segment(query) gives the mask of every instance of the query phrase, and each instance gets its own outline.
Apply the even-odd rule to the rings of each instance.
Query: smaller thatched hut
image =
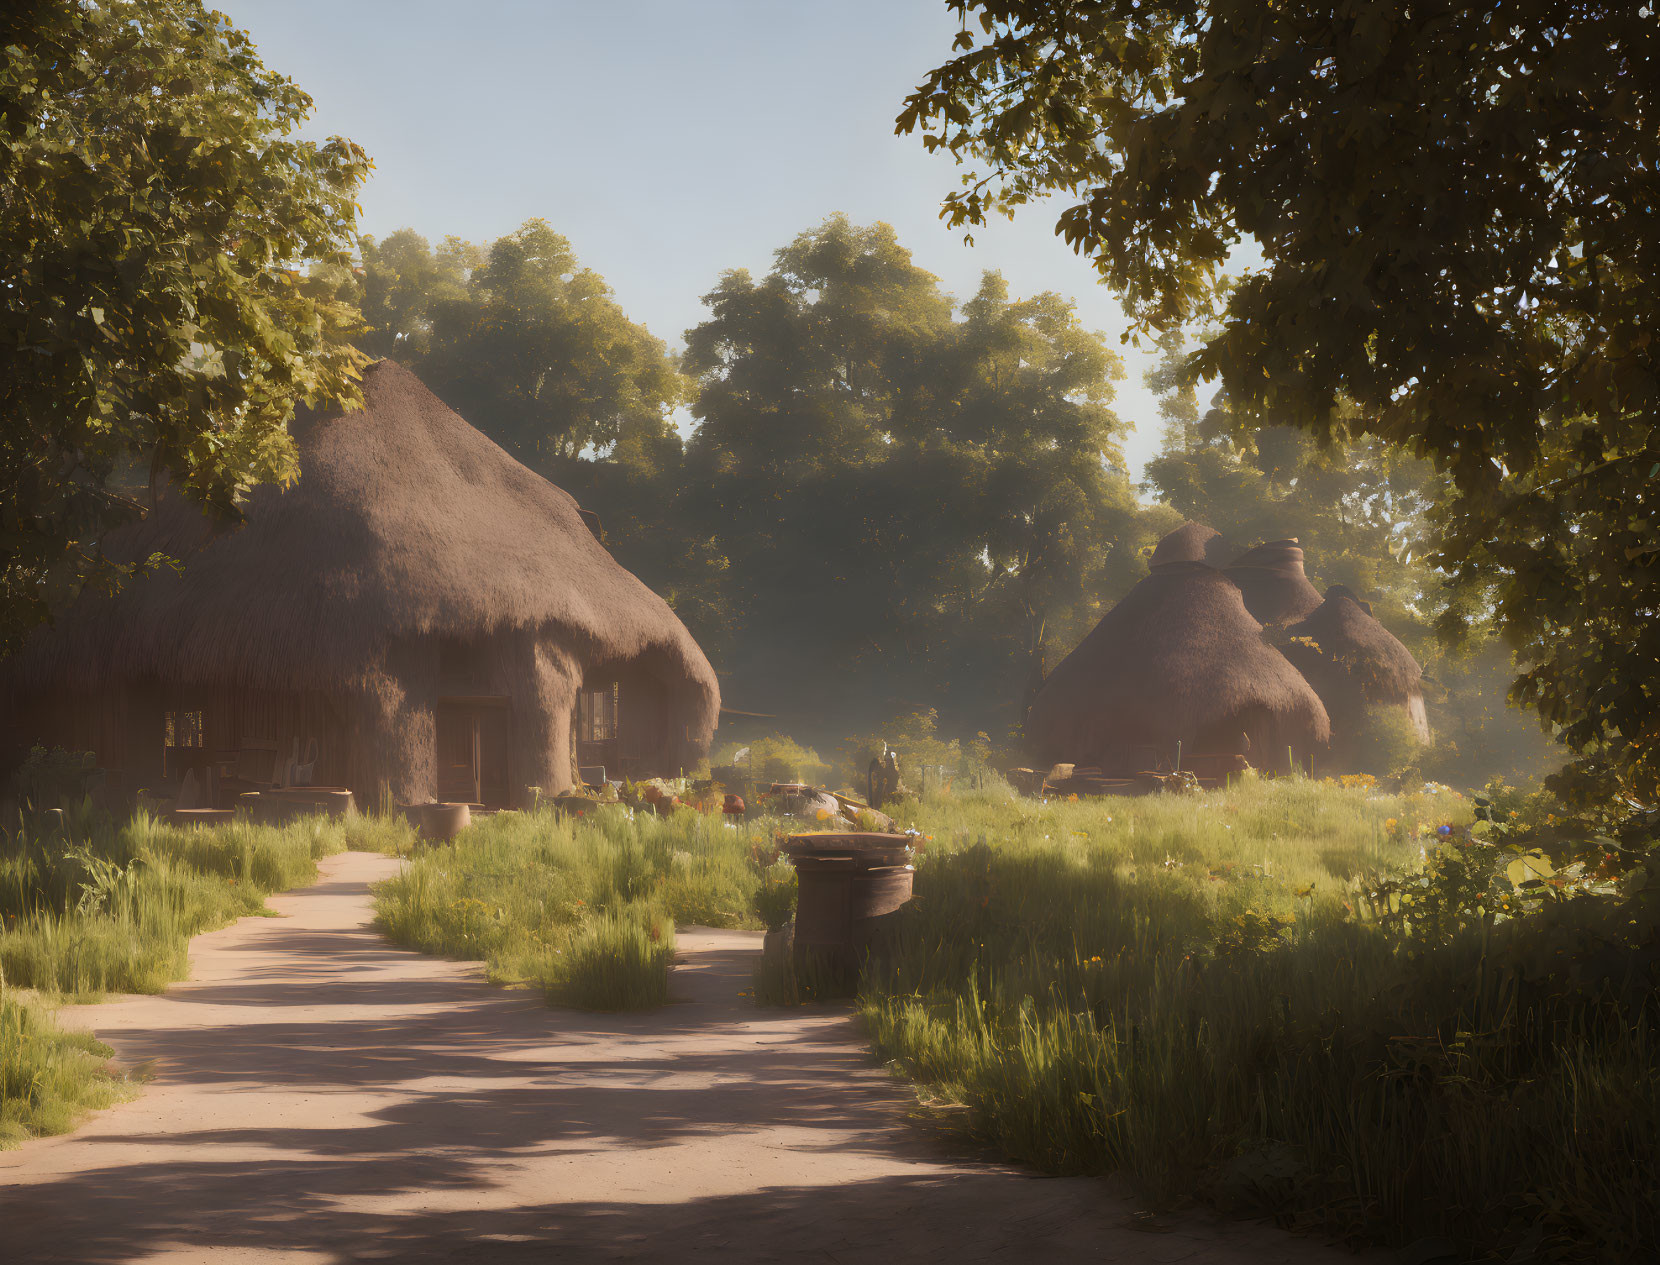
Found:
[[[1313,690],[1278,650],[1263,641],[1261,625],[1247,612],[1239,589],[1224,574],[1200,562],[1163,562],[1116,605],[1046,679],[1027,716],[1027,735],[1039,760],[1098,767],[1109,777],[1174,766],[1179,748],[1184,758],[1243,754],[1257,768],[1284,770],[1330,740],[1327,712]]]
[[[1227,548],[1220,533],[1205,525],[1189,520],[1160,539],[1151,558],[1151,565],[1155,567],[1180,562],[1197,562],[1217,566],[1221,565],[1220,553]]]
[[[1322,603],[1321,595],[1307,578],[1304,568],[1304,555],[1296,537],[1266,542],[1245,552],[1226,567],[1226,574],[1243,592],[1246,609],[1263,626],[1289,625],[1307,617]]]
[[[1343,765],[1368,721],[1368,708],[1379,705],[1402,707],[1419,740],[1428,741],[1430,734],[1421,688],[1421,668],[1407,648],[1372,615],[1370,606],[1344,585],[1332,585],[1321,604],[1308,617],[1287,628],[1281,650],[1311,684],[1326,707],[1333,729],[1333,760]]]

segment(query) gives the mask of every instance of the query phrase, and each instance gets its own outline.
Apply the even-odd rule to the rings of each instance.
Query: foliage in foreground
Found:
[[[14,649],[26,632],[86,585],[116,586],[145,560],[106,556],[102,547],[110,529],[142,519],[159,474],[194,502],[234,518],[236,497],[251,483],[289,479],[296,473],[288,422],[298,401],[353,397],[363,356],[346,342],[357,316],[340,298],[355,230],[355,196],[371,165],[360,147],[336,137],[319,144],[298,136],[312,103],[294,82],[263,67],[249,38],[197,0],[14,0],[0,11],[0,257],[6,300],[0,311],[0,372],[7,421],[0,432],[0,652]]]
[[[85,1112],[110,1105],[122,1096],[124,1083],[109,1074],[104,1065],[111,1052],[86,1033],[64,1031],[53,1023],[45,1006],[25,1000],[0,982],[0,1150],[13,1146],[29,1137],[67,1133]]]
[[[262,910],[265,895],[312,882],[318,858],[352,846],[379,846],[392,851],[408,828],[369,816],[338,821],[311,817],[280,828],[241,822],[213,829],[175,828],[141,814],[122,828],[84,808],[72,815],[68,838],[28,830],[0,839],[0,971],[9,984],[86,1000],[105,992],[158,992],[187,971],[187,945],[192,936]]]
[[[1224,1207],[1253,1208],[1361,1241],[1455,1240],[1466,1250],[1568,1261],[1640,1258],[1660,1245],[1660,1198],[1653,1185],[1660,1106],[1654,991],[1660,954],[1660,903],[1648,868],[1619,883],[1579,865],[1559,872],[1543,853],[1511,848],[1485,825],[1472,834],[1465,802],[1291,781],[1245,786],[1224,795],[1086,804],[968,803],[929,812],[930,843],[892,960],[866,977],[862,1005],[879,1050],[1008,1154],[1057,1172],[1127,1172],[1155,1202],[1176,1203],[1196,1192]]]
[[[1218,325],[1184,367],[1190,380],[1217,378],[1230,408],[1247,426],[1298,426],[1327,441],[1372,436],[1433,460],[1457,492],[1439,508],[1438,559],[1478,611],[1489,610],[1527,667],[1514,689],[1584,759],[1562,785],[1591,801],[1621,787],[1648,803],[1660,798],[1660,702],[1642,683],[1660,657],[1655,499],[1660,462],[1660,368],[1651,347],[1660,305],[1660,77],[1660,28],[1651,5],[1496,0],[1424,10],[1386,4],[1354,9],[1296,0],[1266,8],[1249,0],[947,0],[963,21],[953,52],[907,99],[898,126],[982,168],[946,199],[947,219],[966,226],[1056,193],[1068,199],[1056,227],[1119,292],[1138,323],[1165,332],[1216,314]],[[1230,253],[1244,240],[1260,247],[1264,262],[1230,286],[1219,284]]]

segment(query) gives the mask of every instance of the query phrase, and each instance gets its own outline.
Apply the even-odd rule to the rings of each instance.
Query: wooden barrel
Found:
[[[781,848],[794,863],[798,878],[798,897],[794,931],[793,958],[799,977],[811,975],[822,988],[846,994],[856,988],[858,968],[888,922],[912,897],[914,877],[908,836],[862,832],[792,835]]]

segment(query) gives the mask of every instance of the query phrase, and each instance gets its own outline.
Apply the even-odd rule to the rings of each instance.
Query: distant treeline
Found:
[[[1017,749],[1021,715],[1044,674],[1144,572],[1152,543],[1187,517],[1209,523],[1239,548],[1287,534],[1301,538],[1313,580],[1354,586],[1424,663],[1439,747],[1426,753],[1379,750],[1378,762],[1467,783],[1549,767],[1560,760],[1532,717],[1505,709],[1510,658],[1487,637],[1450,652],[1432,634],[1450,600],[1436,573],[1416,561],[1443,486],[1428,465],[1371,441],[1319,445],[1291,425],[1251,431],[1235,425],[1222,398],[1206,407],[1176,379],[1176,344],[1151,382],[1161,396],[1165,440],[1137,495],[1117,445],[1128,428],[1111,407],[1124,365],[1100,333],[1082,328],[1070,300],[1051,292],[1018,299],[995,272],[962,304],[912,261],[887,224],[859,227],[837,215],[781,248],[763,279],[738,269],[723,274],[680,358],[622,311],[601,277],[580,265],[570,243],[538,219],[484,247],[448,237],[436,247],[410,229],[364,243],[359,298],[367,327],[362,349],[407,363],[454,409],[599,514],[612,552],[668,599],[715,660],[730,705],[778,716],[778,729],[820,744],[934,707],[941,731]]]

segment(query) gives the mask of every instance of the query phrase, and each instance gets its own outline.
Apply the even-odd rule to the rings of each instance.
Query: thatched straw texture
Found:
[[[614,560],[588,530],[572,497],[525,467],[450,410],[405,368],[384,360],[364,372],[362,411],[321,414],[300,424],[301,479],[292,488],[261,487],[248,498],[245,526],[213,536],[200,512],[170,496],[148,520],[110,540],[111,553],[136,558],[158,551],[185,559],[182,575],[164,569],[111,597],[85,596],[0,671],[0,697],[93,692],[135,681],[190,682],[243,689],[344,692],[371,704],[370,728],[395,724],[413,706],[412,729],[431,725],[429,695],[438,691],[438,640],[453,639],[484,647],[497,691],[525,699],[544,694],[557,711],[521,730],[521,737],[567,745],[570,700],[585,671],[601,664],[648,661],[674,703],[664,720],[679,741],[705,746],[718,718],[719,688],[707,659],[666,603]]]
[[[1225,575],[1201,563],[1163,564],[1119,602],[1046,680],[1028,714],[1027,733],[1041,759],[1133,772],[1150,758],[1171,760],[1179,740],[1185,753],[1212,754],[1242,750],[1241,735],[1249,735],[1252,762],[1264,768],[1283,765],[1287,745],[1303,752],[1330,739],[1328,717],[1316,694],[1283,656],[1262,640],[1260,624],[1247,613],[1239,590]]]
[[[1295,537],[1264,543],[1242,554],[1226,567],[1226,573],[1243,592],[1247,610],[1263,625],[1288,625],[1309,616],[1322,603],[1321,595],[1306,577],[1303,553]]]
[[[1213,529],[1197,522],[1189,521],[1160,539],[1151,558],[1151,566],[1158,567],[1174,563],[1200,562],[1218,566],[1221,559],[1217,556],[1225,547],[1222,536]]]
[[[1421,692],[1421,668],[1408,649],[1371,614],[1369,606],[1344,585],[1332,585],[1318,609],[1286,630],[1282,651],[1317,690],[1340,734],[1362,720],[1368,704],[1395,704],[1406,708],[1415,728],[1426,741],[1429,735]]]

